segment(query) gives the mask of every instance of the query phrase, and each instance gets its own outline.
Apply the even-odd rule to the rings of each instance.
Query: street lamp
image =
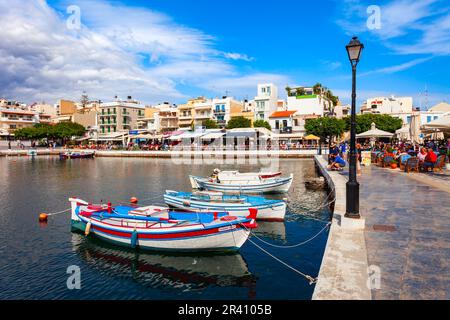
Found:
[[[358,39],[357,37],[353,37],[352,39],[346,47],[348,55],[352,68],[352,95],[351,118],[350,147],[349,170],[349,179],[346,185],[346,210],[345,217],[357,219],[360,219],[359,208],[359,184],[356,177],[357,149],[356,151],[356,67],[359,61],[362,50],[364,46]]]

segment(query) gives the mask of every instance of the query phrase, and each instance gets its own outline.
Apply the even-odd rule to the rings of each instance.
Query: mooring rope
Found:
[[[71,208],[70,208],[60,211],[52,213],[47,213],[47,216],[51,216],[67,212],[71,210]]]
[[[249,230],[253,236],[262,242],[268,245],[276,248],[280,248],[285,249],[298,247],[308,243],[313,240],[317,237],[332,224],[329,221],[319,232],[310,238],[306,240],[296,244],[292,245],[278,245],[270,243],[264,240],[259,237],[253,232],[252,232]],[[243,226],[244,228],[246,227],[244,226]]]
[[[311,285],[317,282],[317,278],[315,278],[309,275],[304,273],[288,264],[275,256],[257,244],[249,238],[248,241],[250,242],[263,252],[288,268],[302,276],[308,280],[310,285]]]

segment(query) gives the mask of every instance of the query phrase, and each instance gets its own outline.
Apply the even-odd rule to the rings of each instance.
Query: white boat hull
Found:
[[[214,203],[201,201],[191,200],[187,203],[178,197],[165,194],[164,199],[166,204],[174,208],[180,209],[184,211],[199,212],[210,212],[214,211],[223,212],[227,212],[232,216],[246,217],[249,213],[249,208],[254,208],[258,210],[257,216],[257,220],[274,221],[284,221],[286,210],[286,202],[281,202],[276,204],[270,205],[267,204],[259,205],[223,203]]]
[[[240,184],[231,184],[212,182],[208,179],[192,176],[190,176],[190,179],[195,181],[195,184],[199,186],[195,189],[198,189],[202,188],[211,191],[218,191],[226,193],[247,193],[251,194],[270,193],[284,193],[288,192],[292,183],[293,177],[292,173],[288,178],[268,179],[263,180],[258,183]]]

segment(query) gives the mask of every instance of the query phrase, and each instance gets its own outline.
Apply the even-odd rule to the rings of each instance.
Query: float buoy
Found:
[[[39,221],[44,222],[46,222],[48,219],[48,215],[45,213],[41,213],[39,216]]]
[[[88,236],[90,232],[91,226],[91,222],[88,222],[85,229],[85,236]]]
[[[137,204],[138,202],[138,198],[134,197],[131,197],[130,199],[130,203],[133,204]]]

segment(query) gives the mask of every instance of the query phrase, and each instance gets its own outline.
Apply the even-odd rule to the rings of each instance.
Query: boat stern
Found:
[[[195,176],[189,175],[189,179],[191,184],[192,189],[200,189],[200,187]]]

